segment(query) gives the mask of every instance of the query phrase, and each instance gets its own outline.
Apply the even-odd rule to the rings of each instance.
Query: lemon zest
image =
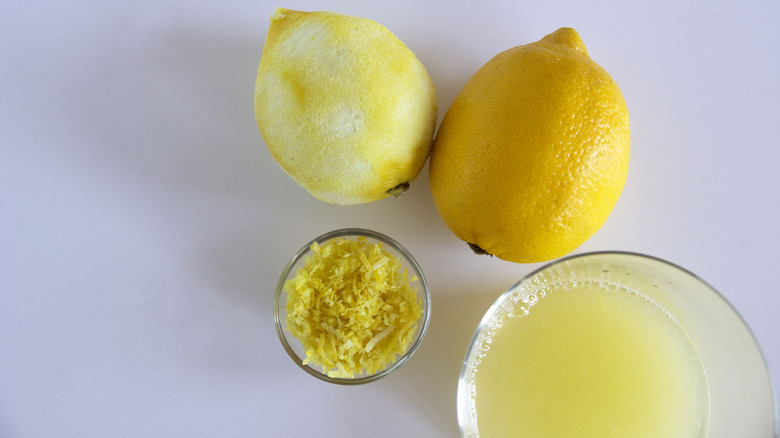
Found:
[[[411,276],[398,257],[383,248],[381,242],[371,243],[363,236],[356,239],[336,238],[321,245],[315,242],[310,247],[311,253],[293,278],[285,282],[284,290],[287,294],[286,321],[287,328],[303,345],[306,355],[303,363],[317,366],[330,377],[351,378],[364,374],[372,374],[386,367],[407,351],[414,337],[422,311],[421,301],[417,296],[417,276]]]

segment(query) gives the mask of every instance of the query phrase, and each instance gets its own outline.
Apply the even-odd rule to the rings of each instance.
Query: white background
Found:
[[[0,12],[0,438],[57,437],[452,437],[458,434],[454,397],[462,359],[481,315],[500,293],[539,265],[523,265],[475,255],[446,228],[432,203],[426,166],[405,197],[347,208],[318,202],[286,176],[268,153],[254,121],[252,90],[273,6],[339,12],[372,18],[388,27],[420,57],[437,87],[441,117],[472,72],[498,52],[536,40],[564,25],[577,28],[595,61],[607,69],[622,88],[631,114],[632,152],[629,177],[623,195],[606,225],[576,252],[613,249],[642,252],[680,264],[716,287],[741,312],[762,346],[775,382],[780,381],[779,303],[780,239],[780,80],[780,4],[776,1],[716,1],[687,6],[684,2],[528,1],[479,2],[365,1],[355,3],[182,0],[99,1],[3,0]],[[272,321],[272,294],[280,271],[297,248],[321,233],[341,227],[367,227],[390,235],[411,250],[427,274],[433,295],[431,328],[419,352],[396,373],[371,385],[344,388],[322,382],[298,370],[279,344]]]

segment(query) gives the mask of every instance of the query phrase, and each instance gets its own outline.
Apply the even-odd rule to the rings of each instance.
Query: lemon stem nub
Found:
[[[402,197],[404,193],[408,190],[410,186],[410,182],[403,182],[392,188],[387,191],[388,194],[393,196],[397,198]]]
[[[488,255],[492,257],[493,255],[488,252],[477,245],[472,243],[468,243],[469,248],[476,254],[479,255]]]

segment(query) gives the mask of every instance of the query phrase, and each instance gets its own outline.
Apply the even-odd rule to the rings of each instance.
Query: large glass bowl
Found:
[[[552,284],[572,284],[593,282],[611,287],[632,290],[644,295],[670,312],[687,334],[700,357],[706,376],[709,393],[709,423],[705,437],[710,438],[731,438],[736,437],[769,438],[776,436],[776,410],[772,386],[765,361],[756,340],[743,320],[722,295],[692,273],[666,261],[639,254],[620,252],[601,252],[571,256],[549,264],[530,274],[500,296],[485,314],[476,331],[464,361],[459,381],[457,399],[458,419],[463,437],[479,437],[475,401],[475,366],[486,352],[491,330],[515,307],[544,294],[545,288]]]
[[[274,302],[274,321],[279,338],[283,346],[296,365],[311,375],[327,382],[346,385],[353,385],[371,382],[386,376],[396,370],[410,358],[419,347],[428,328],[430,317],[430,292],[423,272],[416,260],[403,246],[388,236],[372,230],[353,228],[347,228],[332,231],[315,238],[300,249],[292,258],[283,271],[277,284]],[[351,378],[330,377],[317,366],[310,364],[304,364],[306,354],[302,344],[286,327],[286,312],[287,293],[283,290],[286,281],[295,277],[299,267],[303,266],[311,251],[311,247],[315,242],[322,245],[331,240],[341,238],[355,239],[362,236],[366,238],[370,244],[381,243],[383,249],[399,258],[403,268],[408,269],[411,287],[417,289],[417,298],[421,301],[422,307],[421,316],[417,323],[416,332],[406,352],[373,374],[362,373]]]

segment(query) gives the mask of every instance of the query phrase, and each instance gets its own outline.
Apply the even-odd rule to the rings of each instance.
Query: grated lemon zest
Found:
[[[311,245],[312,254],[297,271],[296,276],[285,283],[284,290],[287,294],[286,319],[287,328],[302,344],[306,353],[304,364],[312,364],[319,367],[331,377],[353,378],[362,374],[372,374],[384,368],[407,351],[417,330],[417,324],[422,312],[421,300],[417,296],[417,288],[411,284],[417,281],[417,276],[411,277],[399,258],[385,250],[380,243],[370,243],[364,236],[356,239],[340,238],[331,240],[322,245],[315,243]]]

